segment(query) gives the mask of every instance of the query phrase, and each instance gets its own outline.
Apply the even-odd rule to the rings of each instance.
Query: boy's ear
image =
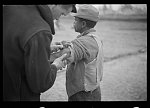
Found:
[[[82,27],[86,27],[86,22],[84,21],[82,21]]]

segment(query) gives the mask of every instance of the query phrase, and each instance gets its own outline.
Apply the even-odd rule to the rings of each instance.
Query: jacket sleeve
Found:
[[[52,38],[50,32],[46,31],[41,31],[37,33],[27,42],[27,44],[25,46],[25,73],[26,79],[30,89],[35,93],[40,93],[45,91],[49,89],[54,83],[56,77],[57,69],[55,65],[51,65],[49,61],[50,55],[50,46]]]
[[[93,38],[89,36],[83,36],[81,37],[76,39],[72,41],[73,46],[74,58],[74,62],[78,61],[82,59],[85,59],[88,63],[88,61],[92,61],[96,56],[98,52],[98,46],[94,38]]]

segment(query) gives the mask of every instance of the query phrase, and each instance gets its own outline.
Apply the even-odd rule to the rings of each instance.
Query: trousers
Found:
[[[83,91],[77,92],[77,93],[73,95],[68,98],[68,101],[101,101],[101,92],[100,87],[96,88],[95,90],[91,91]]]

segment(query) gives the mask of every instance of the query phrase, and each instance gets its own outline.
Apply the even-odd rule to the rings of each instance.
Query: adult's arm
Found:
[[[41,31],[37,33],[36,33],[27,43],[25,46],[24,61],[25,59],[25,74],[27,82],[31,90],[36,93],[40,93],[45,91],[52,87],[56,78],[57,70],[56,66],[55,65],[51,65],[49,61],[50,55],[50,45],[52,40],[52,36],[49,31]]]

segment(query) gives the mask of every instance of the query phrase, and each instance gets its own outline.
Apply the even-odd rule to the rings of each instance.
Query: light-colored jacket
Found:
[[[102,42],[97,35],[94,34],[95,30],[93,29],[89,29],[91,30],[86,31],[77,37],[76,39],[72,41],[72,44],[73,62],[67,66],[66,77],[66,87],[67,93],[69,97],[76,93],[80,91],[92,91],[96,89],[96,88],[100,86],[100,81],[102,80],[103,66],[103,55]]]

